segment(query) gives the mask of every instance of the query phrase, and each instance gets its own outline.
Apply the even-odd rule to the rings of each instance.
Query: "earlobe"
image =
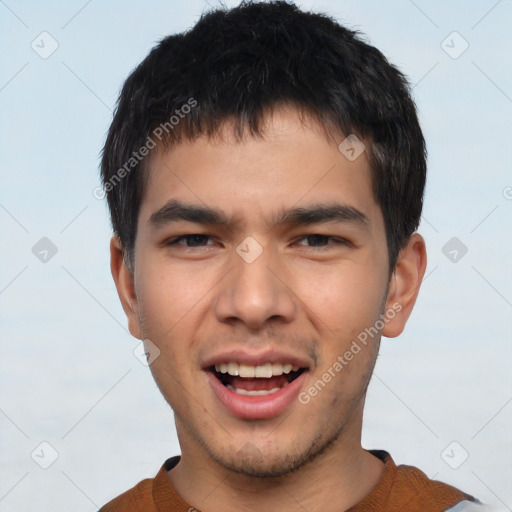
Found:
[[[402,333],[416,301],[425,271],[427,262],[425,241],[421,235],[415,233],[410,238],[406,246],[401,250],[390,282],[385,309],[386,314],[388,321],[382,330],[382,335],[388,337],[396,337]],[[393,310],[393,314],[387,314]]]
[[[118,237],[114,236],[111,240],[110,245],[111,267],[111,271],[123,309],[127,317],[129,330],[132,335],[139,339],[143,338],[140,322],[137,297],[134,284],[134,276],[132,272],[128,267],[125,261],[121,242]]]

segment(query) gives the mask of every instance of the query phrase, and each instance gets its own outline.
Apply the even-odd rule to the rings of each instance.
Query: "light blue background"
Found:
[[[125,319],[109,272],[108,245],[110,230],[105,203],[94,198],[91,191],[98,185],[99,154],[123,80],[162,36],[191,27],[208,5],[202,1],[45,1],[1,0],[0,5],[0,42],[2,49],[0,80],[0,144],[2,183],[0,190],[0,305],[1,309],[0,406],[0,511],[92,511],[144,478],[154,476],[165,459],[179,453],[171,411],[160,395],[149,372],[131,353],[138,343],[127,334]],[[397,463],[417,465],[428,475],[453,484],[495,506],[496,510],[512,509],[512,357],[511,338],[512,316],[512,185],[510,139],[512,124],[511,1],[301,1],[301,7],[330,13],[340,21],[361,31],[411,78],[429,151],[429,177],[421,232],[426,238],[429,254],[427,274],[415,311],[402,337],[384,341],[368,397],[363,436],[364,447],[390,450]],[[57,450],[59,457],[47,471],[40,468],[29,455],[44,440]],[[39,57],[30,44],[43,31],[48,31],[60,46],[47,60]],[[460,57],[452,60],[440,43],[455,30],[470,44]],[[30,250],[45,235],[59,248],[52,260],[42,264]],[[455,235],[468,247],[468,254],[453,264],[440,249]],[[470,457],[457,469],[452,469],[440,455],[453,440],[459,443],[452,454],[455,459],[467,451]]]

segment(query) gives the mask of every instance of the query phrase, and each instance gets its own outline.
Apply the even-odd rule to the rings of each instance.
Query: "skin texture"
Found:
[[[114,237],[111,244],[112,272],[133,336],[150,340],[161,352],[150,367],[159,388],[174,411],[182,455],[180,463],[168,476],[184,500],[203,511],[248,510],[343,510],[363,499],[379,481],[384,465],[360,446],[364,398],[379,348],[380,334],[391,338],[401,334],[416,299],[426,266],[425,241],[415,233],[401,252],[393,276],[389,276],[386,238],[382,213],[372,193],[370,169],[365,153],[351,163],[338,149],[337,143],[328,140],[314,121],[301,122],[295,109],[283,108],[267,115],[264,138],[247,137],[237,143],[227,122],[214,140],[205,137],[183,142],[170,149],[157,148],[152,155],[149,179],[140,210],[133,270],[125,266],[119,241]],[[296,400],[278,417],[262,420],[242,419],[232,416],[214,394],[203,368],[206,359],[229,349],[245,349],[255,353],[271,347],[302,357],[309,365],[303,389],[307,390],[346,352],[358,335],[396,305],[401,308],[350,362],[306,405]],[[355,222],[326,222],[310,225],[273,225],[274,214],[290,208],[332,203],[342,203],[365,213],[367,224]],[[217,208],[239,222],[222,226],[183,221],[150,227],[149,217],[173,198],[185,203]],[[254,238],[264,250],[254,262],[248,264],[235,250],[248,235]],[[195,234],[209,235],[188,248],[185,240],[170,244],[177,236]],[[334,238],[307,238],[316,233]]]

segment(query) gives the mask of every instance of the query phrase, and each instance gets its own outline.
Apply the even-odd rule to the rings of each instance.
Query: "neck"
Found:
[[[361,425],[359,421],[359,428],[346,430],[322,453],[293,472],[279,477],[260,478],[238,474],[228,470],[211,459],[202,448],[190,443],[181,443],[183,451],[180,462],[168,475],[172,484],[186,502],[206,512],[222,512],[226,510],[249,511],[265,510],[270,512],[286,510],[291,512],[307,510],[311,512],[337,512],[347,509],[364,499],[378,483],[384,470],[383,463],[360,446]]]

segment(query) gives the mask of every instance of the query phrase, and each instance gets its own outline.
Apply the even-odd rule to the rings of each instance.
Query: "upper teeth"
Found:
[[[261,378],[269,378],[273,376],[277,376],[290,373],[290,371],[298,371],[300,368],[291,364],[269,363],[257,366],[253,366],[244,364],[239,364],[235,362],[231,362],[229,363],[224,363],[215,365],[215,371],[222,373],[227,373],[233,376],[238,376],[246,378],[256,377]]]

